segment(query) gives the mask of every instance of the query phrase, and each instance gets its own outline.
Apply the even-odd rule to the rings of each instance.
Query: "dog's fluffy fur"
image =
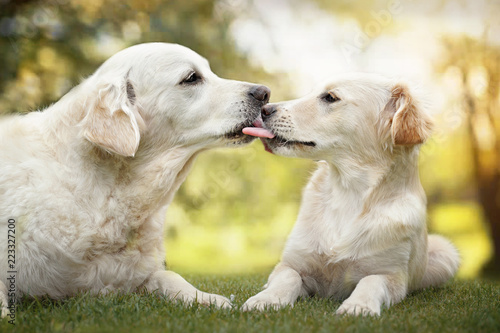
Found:
[[[379,315],[383,305],[387,306],[399,302],[411,291],[422,288],[441,285],[456,273],[459,263],[459,256],[454,246],[442,237],[434,235],[428,236],[426,228],[426,197],[419,180],[418,167],[419,146],[431,135],[431,122],[421,102],[407,85],[374,75],[362,74],[350,74],[326,85],[301,99],[268,105],[263,108],[264,127],[276,136],[272,139],[263,139],[267,149],[279,155],[301,157],[320,160],[318,167],[304,191],[302,205],[295,225],[288,239],[280,262],[270,276],[264,290],[251,298],[243,305],[245,310],[292,305],[298,297],[313,294],[345,300],[336,313],[345,314]]]
[[[141,288],[187,302],[214,303],[218,306],[230,306],[230,301],[224,297],[199,291],[178,275],[164,269],[163,225],[166,209],[200,151],[215,147],[236,146],[250,142],[254,138],[242,134],[241,129],[252,124],[269,98],[269,88],[248,83],[221,79],[211,72],[207,60],[183,46],[161,43],[150,43],[133,46],[118,53],[105,62],[95,73],[43,112],[35,112],[22,116],[5,117],[0,122],[0,235],[0,299],[3,315],[7,312],[7,292],[8,264],[7,225],[10,218],[15,220],[15,287],[17,294],[42,295],[59,298],[85,291],[96,293],[115,290],[134,291]]]

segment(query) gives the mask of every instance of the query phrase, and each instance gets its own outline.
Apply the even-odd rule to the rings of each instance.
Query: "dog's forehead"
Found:
[[[157,55],[177,57],[182,57],[188,59],[195,59],[198,61],[205,61],[207,60],[194,51],[184,46],[178,44],[162,43],[143,43],[132,46],[120,52],[131,53],[135,53],[139,54],[152,56],[153,55]]]
[[[341,75],[336,78],[332,80],[325,82],[321,85],[321,89],[325,91],[329,91],[337,89],[346,90],[350,90],[360,88],[366,89],[367,88],[384,88],[390,85],[391,80],[388,78],[381,75],[369,73],[349,73],[347,74]]]
[[[176,61],[180,63],[184,63],[193,67],[210,68],[208,60],[189,48],[180,45],[174,44],[167,44],[167,46],[175,46],[171,48],[167,47],[165,51],[165,57],[172,57]]]
[[[159,43],[153,43],[145,45],[150,57],[159,65],[161,64],[170,65],[174,67],[189,67],[193,69],[197,69],[202,70],[210,68],[208,60],[189,48],[177,44]]]
[[[178,45],[181,47],[169,52],[165,52],[164,59],[170,73],[178,73],[178,75],[183,76],[187,75],[191,72],[194,71],[198,73],[203,76],[206,76],[212,73],[208,60],[192,50],[185,47]]]
[[[166,70],[173,74],[177,72],[181,75],[189,70],[194,70],[206,73],[211,72],[208,61],[203,57],[189,48],[177,44],[161,43],[145,43],[132,46],[117,53],[107,60],[96,72],[97,75],[116,72],[129,71],[150,74],[151,72],[156,73],[160,73]]]

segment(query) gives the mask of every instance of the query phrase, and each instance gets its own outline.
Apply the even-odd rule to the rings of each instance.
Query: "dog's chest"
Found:
[[[357,270],[357,266],[356,262],[349,260],[335,261],[334,256],[315,252],[303,252],[300,254],[295,252],[295,260],[290,260],[293,257],[283,258],[288,265],[292,261],[299,264],[292,265],[298,272],[302,279],[305,290],[311,295],[318,295],[324,297],[333,297],[337,299],[343,299],[351,293],[355,286],[354,278]]]
[[[338,244],[345,244],[347,240],[357,233],[361,236],[362,230],[359,220],[363,206],[361,196],[337,187],[328,176],[328,170],[321,167],[314,175],[304,191],[302,203],[296,223],[288,239],[283,257],[284,261],[298,271],[302,276],[306,289],[311,293],[327,296],[331,296],[342,299],[355,287],[350,275],[356,268],[356,262],[349,259],[342,260],[338,258],[335,251]]]
[[[351,275],[356,268],[356,262],[351,260],[338,260],[335,251],[335,245],[343,242],[349,232],[349,225],[355,223],[349,213],[341,210],[329,210],[325,209],[317,216],[304,214],[298,222],[288,240],[282,260],[298,271],[302,278],[304,286],[309,293],[340,299],[346,298],[355,286]]]
[[[351,236],[354,228],[360,227],[358,221],[362,210],[362,203],[360,198],[348,193],[330,188],[329,186],[325,186],[321,190],[308,188],[304,193],[304,196],[297,221],[290,238],[299,248],[305,247],[320,255],[324,254],[329,256],[333,254],[332,249],[339,243],[344,243],[345,238]]]

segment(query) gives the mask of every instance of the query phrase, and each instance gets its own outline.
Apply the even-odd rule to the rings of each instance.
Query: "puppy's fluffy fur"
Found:
[[[8,257],[7,226],[9,219],[15,219],[15,268],[17,274],[14,286],[17,294],[42,295],[59,298],[83,291],[94,293],[116,290],[133,291],[143,287],[186,302],[215,303],[219,306],[227,306],[231,303],[224,297],[199,291],[178,275],[164,269],[163,226],[166,208],[186,176],[197,153],[208,148],[246,144],[253,139],[240,133],[242,128],[251,124],[260,114],[261,106],[268,101],[269,91],[266,87],[218,78],[210,69],[207,60],[183,46],[161,43],[151,43],[133,46],[118,53],[105,62],[94,74],[45,111],[3,118],[0,123],[0,234],[4,235],[0,240],[0,300],[4,316],[7,310],[7,280],[14,257]]]
[[[326,85],[301,99],[263,106],[264,128],[272,132],[273,139],[263,139],[266,148],[276,154],[320,160],[318,167],[304,191],[302,205],[295,225],[287,241],[281,260],[272,273],[263,291],[247,300],[243,309],[264,309],[269,306],[277,307],[292,304],[300,296],[314,294],[345,300],[336,313],[378,315],[383,307],[399,302],[411,291],[422,288],[441,285],[456,273],[459,263],[459,256],[454,246],[442,237],[434,235],[428,236],[426,228],[426,198],[419,180],[418,169],[419,145],[429,137],[431,132],[431,121],[419,101],[405,84],[369,74],[350,74]]]

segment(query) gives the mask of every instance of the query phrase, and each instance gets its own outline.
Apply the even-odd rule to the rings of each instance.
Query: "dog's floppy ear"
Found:
[[[393,145],[412,145],[421,144],[430,137],[432,128],[432,121],[425,111],[421,107],[418,102],[414,99],[406,85],[399,83],[394,85],[391,91],[391,96],[383,112],[387,116],[392,116],[391,126],[390,131]]]
[[[99,146],[107,151],[128,157],[133,157],[137,151],[140,139],[140,125],[144,123],[136,109],[136,98],[135,91],[131,82],[126,78],[123,83],[118,85],[111,83],[97,89],[95,100],[91,102],[87,114],[82,122],[82,135],[89,141]]]

